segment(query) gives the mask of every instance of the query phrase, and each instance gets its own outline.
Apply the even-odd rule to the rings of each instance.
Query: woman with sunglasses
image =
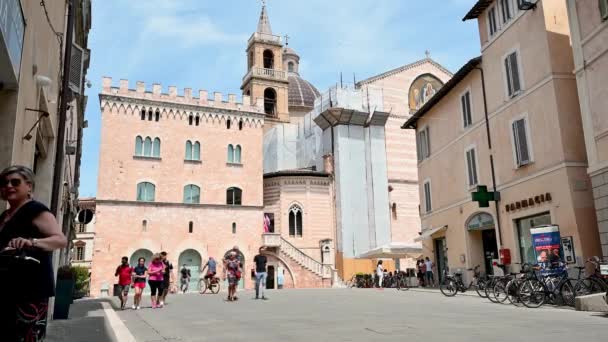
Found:
[[[32,194],[34,187],[34,174],[29,168],[21,166],[13,166],[0,171],[0,197],[8,203],[8,209],[0,215],[0,255],[7,255],[24,252],[30,257],[37,259],[41,263],[21,262],[7,262],[8,258],[0,258],[0,291],[3,295],[3,300],[0,306],[0,330],[5,341],[43,341],[46,331],[48,301],[54,294],[54,276],[52,262],[52,251],[67,246],[67,240],[54,216],[45,205],[32,199]]]

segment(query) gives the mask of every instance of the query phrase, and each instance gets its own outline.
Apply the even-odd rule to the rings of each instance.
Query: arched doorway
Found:
[[[266,88],[264,91],[264,107],[265,113],[269,116],[275,116],[276,114],[276,110],[277,96],[276,91],[272,88]]]
[[[245,263],[245,258],[242,252],[240,251],[239,250],[239,255],[237,256],[239,259],[243,268],[242,273],[241,279],[238,286],[239,289],[244,289],[245,281],[244,281],[246,276],[248,276],[247,270],[245,269],[246,261]],[[224,255],[224,259],[222,260],[225,260],[233,250],[229,250]],[[227,281],[226,280],[224,285],[226,289],[228,285]]]
[[[181,279],[181,270],[184,266],[190,270],[191,276],[189,287],[189,291],[198,291],[198,283],[200,278],[200,274],[202,262],[202,258],[199,252],[193,249],[187,249],[180,254],[178,261],[179,265],[178,264],[177,276]]]
[[[466,226],[469,233],[469,238],[471,241],[471,267],[478,265],[485,265],[486,274],[492,274],[493,272],[492,260],[498,258],[498,249],[496,239],[495,225],[493,217],[491,214],[484,212],[474,213],[467,221]]]
[[[138,264],[138,259],[143,257],[145,260],[145,264],[147,268],[148,266],[151,261],[153,254],[150,250],[144,249],[140,249],[138,250],[137,250],[132,254],[130,258],[129,263],[131,267],[136,267]],[[150,289],[146,280],[146,286],[144,290],[144,293],[149,293]]]

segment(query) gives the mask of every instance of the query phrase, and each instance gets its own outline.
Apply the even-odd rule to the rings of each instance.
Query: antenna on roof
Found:
[[[353,75],[353,85],[356,89],[356,77],[354,72]]]
[[[341,71],[340,74],[340,88],[343,89],[343,76]]]

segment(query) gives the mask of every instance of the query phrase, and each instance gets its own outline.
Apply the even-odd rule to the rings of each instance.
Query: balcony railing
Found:
[[[281,44],[282,40],[282,37],[280,36],[269,34],[256,32],[251,35],[248,41],[248,44],[251,44],[254,40],[257,41],[270,43],[275,44]]]
[[[265,247],[280,247],[281,243],[281,235],[278,233],[264,233],[262,236],[263,242],[262,240],[262,245]]]
[[[269,69],[257,67],[253,67],[245,76],[242,81],[245,81],[251,77],[261,77],[270,79],[275,80],[287,81],[287,72],[273,69]]]

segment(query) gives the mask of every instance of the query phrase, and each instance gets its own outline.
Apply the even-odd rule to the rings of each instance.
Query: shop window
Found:
[[[516,221],[518,233],[521,262],[522,263],[538,264],[533,246],[530,229],[543,225],[551,225],[551,217],[549,213],[544,213],[539,215],[520,219]]]

